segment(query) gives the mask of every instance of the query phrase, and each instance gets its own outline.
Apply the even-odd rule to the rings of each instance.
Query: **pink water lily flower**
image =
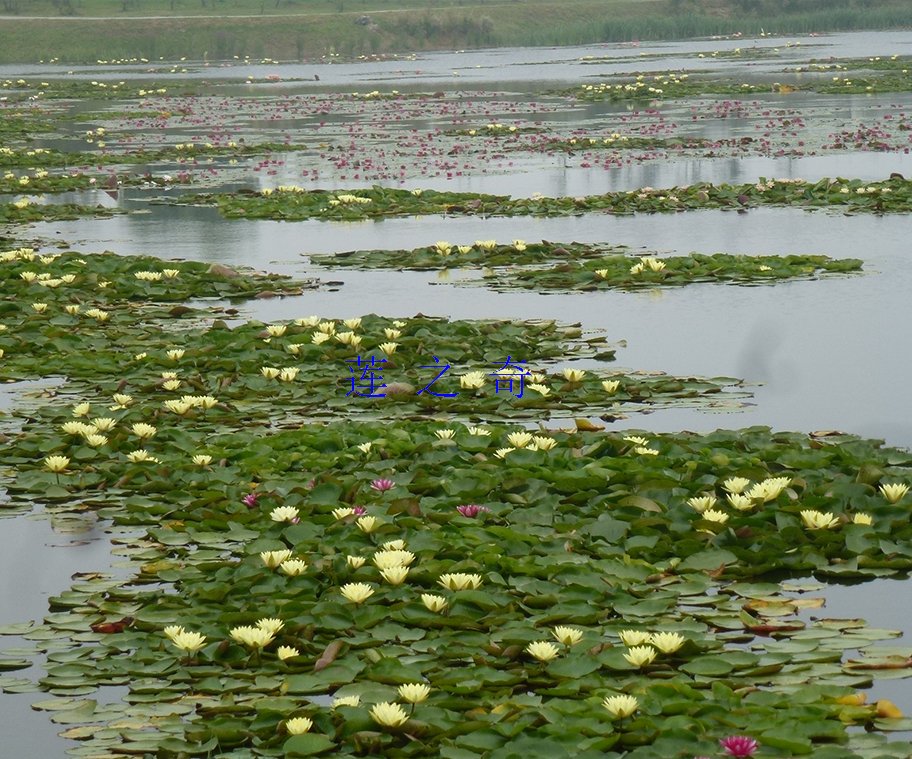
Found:
[[[258,494],[254,493],[249,493],[242,498],[242,503],[247,506],[251,508],[257,506]]]
[[[488,507],[474,504],[466,504],[464,505],[460,505],[456,507],[457,511],[463,516],[469,518],[477,517],[479,513],[491,511]]]
[[[730,736],[720,740],[720,745],[728,756],[735,757],[751,757],[758,750],[759,746],[758,742],[754,739],[747,736]]]
[[[358,517],[363,516],[367,513],[366,507],[362,506],[353,506],[352,511],[353,515]]]
[[[393,488],[395,484],[392,480],[384,478],[380,478],[372,481],[370,487],[375,490],[379,492],[384,492],[389,490]]]

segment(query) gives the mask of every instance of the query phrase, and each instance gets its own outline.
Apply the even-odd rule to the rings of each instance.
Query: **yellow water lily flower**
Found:
[[[147,451],[144,449],[138,449],[127,454],[128,460],[133,463],[142,463],[146,462],[153,463],[161,463],[160,460],[153,456]]]
[[[696,496],[688,499],[687,504],[691,506],[697,513],[702,513],[712,508],[717,501],[716,496],[709,494],[701,496]]]
[[[67,468],[70,462],[69,457],[58,455],[53,455],[45,457],[44,461],[45,466],[50,472],[58,474],[64,472]]]
[[[365,533],[370,533],[376,530],[381,524],[380,520],[373,516],[363,516],[358,518],[355,523],[360,530]]]
[[[755,504],[752,498],[742,493],[728,493],[726,498],[732,507],[740,511],[748,511],[754,508]]]
[[[721,511],[713,509],[708,509],[701,513],[703,518],[704,519],[713,523],[724,524],[729,520],[729,515]]]
[[[548,641],[538,641],[527,644],[525,651],[534,658],[542,662],[548,662],[559,656],[560,652],[558,648],[555,644]]]
[[[212,461],[212,456],[207,454],[195,454],[192,458],[192,463],[198,466],[208,466]]]
[[[643,631],[628,629],[620,632],[619,637],[624,645],[630,647],[638,646],[649,641],[651,637],[650,633]]]
[[[390,549],[376,552],[373,557],[373,562],[378,569],[385,569],[393,567],[408,566],[414,561],[415,556],[412,552],[400,549]]]
[[[341,594],[348,600],[356,604],[360,604],[367,600],[375,592],[372,586],[366,583],[348,583],[340,588]]]
[[[297,508],[289,506],[280,506],[271,511],[270,516],[271,520],[277,522],[291,522],[298,518],[299,512]]]
[[[349,555],[345,558],[348,564],[352,569],[357,569],[363,566],[367,558],[359,556]]]
[[[460,385],[461,389],[476,389],[480,388],[485,384],[486,376],[484,372],[480,371],[473,371],[459,377]]]
[[[269,325],[265,328],[270,337],[281,337],[286,333],[287,329],[286,325],[281,324],[279,325]]]
[[[398,687],[398,693],[400,698],[404,701],[415,704],[425,701],[428,697],[431,691],[430,687],[424,684],[416,683],[410,683],[408,684],[403,684]]]
[[[266,567],[270,569],[274,569],[278,567],[284,562],[292,557],[292,551],[288,549],[282,549],[284,550],[265,551],[260,553],[261,560]]]
[[[132,425],[131,430],[133,434],[141,439],[148,439],[155,436],[157,430],[154,426],[140,422]]]
[[[648,665],[656,658],[657,654],[656,649],[648,645],[642,645],[629,648],[623,655],[626,660],[635,667],[642,667]]]
[[[523,448],[533,441],[533,434],[526,432],[514,432],[507,435],[507,440],[512,447],[517,448]]]
[[[430,611],[437,613],[443,612],[448,607],[448,601],[444,597],[431,594],[422,594],[421,597],[422,602],[426,608]]]
[[[561,373],[564,378],[569,382],[573,383],[577,383],[582,381],[586,374],[585,370],[569,368],[564,368]]]
[[[279,660],[284,661],[299,656],[300,652],[297,648],[290,646],[279,646],[276,651]]]
[[[626,694],[605,697],[602,703],[603,707],[616,719],[624,718],[633,714],[638,709],[639,703],[637,698]]]
[[[288,576],[297,576],[303,574],[306,570],[308,565],[306,561],[301,559],[289,559],[280,563],[279,567],[282,572]]]
[[[360,705],[360,695],[352,695],[350,696],[342,696],[334,698],[331,704],[330,708],[333,709],[344,706],[349,707],[356,707]]]
[[[168,635],[172,644],[178,649],[186,652],[187,654],[192,655],[202,648],[206,640],[206,636],[194,631],[185,631],[182,627]],[[168,628],[166,628],[166,634],[168,634]]]
[[[273,639],[273,634],[268,630],[253,626],[245,626],[233,627],[229,632],[230,637],[237,642],[251,649],[261,649],[268,645]]]
[[[854,524],[867,525],[873,525],[873,519],[871,515],[863,512],[859,512],[854,514],[852,520]]]
[[[275,618],[263,618],[257,621],[256,627],[260,629],[268,632],[273,636],[277,633],[284,627],[284,623],[281,619]]]
[[[399,585],[404,582],[409,572],[409,568],[404,566],[394,566],[381,570],[380,574],[385,581],[392,585]]]
[[[880,485],[879,490],[883,496],[889,503],[894,504],[901,500],[909,491],[909,485],[902,483],[884,483]]]
[[[569,626],[557,626],[552,630],[552,634],[558,642],[568,646],[574,645],[582,639],[583,635],[583,631]]]
[[[840,520],[837,516],[815,510],[801,510],[800,515],[805,526],[810,530],[827,529],[831,529],[838,525]]]
[[[409,718],[407,713],[399,704],[387,702],[382,702],[373,706],[370,711],[370,715],[375,722],[384,727],[399,727],[405,724]]]
[[[740,477],[733,477],[725,480],[722,485],[723,489],[732,494],[741,494],[750,484],[750,480]]]
[[[285,721],[285,729],[289,735],[300,735],[309,732],[313,725],[312,720],[306,717],[297,717]]]
[[[602,389],[608,394],[611,395],[615,393],[619,389],[620,385],[620,380],[605,380],[601,382]]]
[[[482,577],[478,574],[456,573],[449,573],[441,575],[438,581],[440,585],[448,589],[456,591],[467,589],[477,589],[482,583]]]
[[[665,654],[673,653],[682,647],[686,640],[680,633],[670,632],[652,633],[649,639],[650,644],[659,651]]]

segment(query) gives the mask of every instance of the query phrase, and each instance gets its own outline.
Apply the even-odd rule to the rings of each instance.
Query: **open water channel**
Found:
[[[714,211],[620,217],[599,214],[557,219],[461,218],[426,217],[352,223],[227,221],[213,209],[150,204],[163,190],[83,193],[82,199],[132,210],[130,215],[34,225],[28,236],[67,241],[75,250],[110,251],[234,264],[345,283],[295,297],[244,304],[243,316],[270,322],[316,313],[340,318],[373,312],[391,316],[423,314],[456,318],[542,318],[581,323],[585,330],[622,342],[616,365],[675,374],[742,377],[754,391],[749,406],[716,411],[667,410],[622,420],[615,426],[665,431],[766,426],[791,430],[836,429],[912,448],[912,341],[908,335],[912,319],[912,223],[908,216],[848,216],[791,209],[759,209],[741,213]],[[699,284],[676,289],[568,294],[494,293],[462,273],[328,271],[309,263],[308,254],[372,248],[413,248],[441,240],[514,239],[616,243],[667,253],[815,253],[864,259],[862,275],[754,287]],[[369,87],[475,89],[505,93],[504,101],[522,104],[525,91],[572,86],[585,77],[650,68],[695,67],[695,52],[757,45],[784,50],[776,61],[699,60],[699,67],[718,73],[772,74],[792,60],[806,59],[811,45],[816,58],[912,53],[912,33],[886,32],[813,37],[786,48],[784,40],[693,41],[650,45],[441,53],[412,61],[353,64],[187,66],[186,78],[233,79],[274,74],[289,81],[262,86],[294,95]],[[578,195],[647,186],[661,187],[703,181],[744,183],[765,177],[814,179],[837,175],[881,180],[894,171],[912,176],[912,156],[902,152],[870,153],[859,150],[807,155],[658,158],[616,166],[582,166],[574,156],[519,158],[424,175],[413,166],[393,184],[520,195]],[[104,524],[56,525],[39,513],[5,518],[0,529],[0,625],[40,617],[47,612],[47,597],[65,589],[73,572],[108,569],[112,559]],[[0,757],[62,757],[66,746],[45,717],[28,709],[36,694],[0,695]],[[912,631],[907,609],[912,592],[909,582],[892,580],[831,589],[829,615],[865,616],[873,626]],[[909,95],[839,98],[807,95],[785,102],[789,110],[818,115],[808,132],[912,105]],[[213,185],[271,186],[292,180],[318,160],[310,154],[293,154],[268,171],[250,171],[250,165],[217,167]],[[587,107],[562,117],[571,129],[612,122],[624,109]],[[97,79],[148,78],[143,67],[82,67],[68,76]],[[323,163],[318,187],[371,185],[345,169]],[[903,680],[878,689],[912,713],[912,693]],[[0,76],[67,74],[56,66],[0,67]],[[750,133],[755,117],[712,124],[721,135]],[[668,102],[661,106],[670,120],[687,118],[691,104]],[[294,135],[294,124],[274,125],[279,133]],[[585,63],[587,55],[611,58],[602,64]],[[188,135],[206,127],[187,125]],[[254,130],[275,137],[261,124]]]

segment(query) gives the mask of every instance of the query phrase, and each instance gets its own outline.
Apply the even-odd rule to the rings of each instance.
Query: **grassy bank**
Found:
[[[48,18],[18,18],[11,16],[0,19],[0,33],[5,43],[0,50],[0,63],[27,62],[53,58],[73,63],[142,57],[152,60],[180,58],[218,60],[241,56],[293,60],[312,59],[333,53],[350,56],[442,49],[524,45],[560,45],[592,42],[682,38],[739,32],[748,35],[762,31],[788,33],[905,27],[912,23],[905,0],[885,0],[862,7],[859,0],[836,0],[826,5],[810,0],[784,5],[783,0],[772,0],[764,5],[749,6],[738,0],[569,0],[562,2],[465,2],[435,3],[432,9],[426,0],[392,4],[378,0],[321,2],[309,4],[270,0],[224,0],[214,7],[225,14],[217,18],[189,14],[212,13],[212,3],[175,3],[175,14],[140,20],[109,9],[121,6],[122,0],[84,0],[80,14],[111,12],[109,18],[92,18],[85,15]],[[145,14],[153,15],[170,8],[170,0],[141,5]],[[257,13],[260,8],[270,13],[241,18],[242,11]],[[27,11],[37,15],[42,9],[38,2]],[[141,6],[128,4],[131,14]]]

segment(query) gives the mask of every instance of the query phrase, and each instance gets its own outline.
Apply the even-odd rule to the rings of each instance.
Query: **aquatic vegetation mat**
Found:
[[[819,584],[802,580],[783,587],[756,579],[769,572],[802,578],[811,572],[842,577],[874,576],[912,567],[912,527],[906,502],[910,454],[847,436],[810,437],[758,428],[705,435],[664,435],[467,426],[439,423],[314,425],[268,435],[240,427],[214,434],[191,424],[145,437],[142,457],[82,461],[78,443],[53,442],[58,436],[26,429],[22,437],[39,445],[30,456],[16,443],[14,499],[58,488],[141,535],[121,540],[135,574],[126,581],[89,573],[52,601],[45,623],[5,629],[50,649],[41,688],[57,698],[37,704],[81,744],[73,753],[253,756],[361,755],[474,757],[547,756],[668,757],[721,756],[720,746],[754,746],[745,756],[904,757],[911,744],[846,731],[852,724],[879,731],[909,729],[890,702],[865,703],[862,690],[880,675],[909,676],[909,648],[896,644],[894,631],[871,629],[862,620],[800,619],[800,611],[820,607]],[[100,685],[127,686],[126,703],[102,705],[87,697]],[[128,411],[107,434],[117,440],[141,414]],[[100,488],[91,471],[117,468],[119,483]]]
[[[84,254],[74,251],[40,254],[28,247],[0,252],[0,271],[3,283],[0,306],[6,314],[19,309],[23,303],[43,301],[48,308],[75,316],[85,308],[109,308],[136,303],[166,303],[181,302],[194,298],[215,298],[238,299],[300,294],[305,286],[313,287],[316,283],[296,281],[289,277],[193,261],[165,261],[151,256],[119,255],[112,252]]]
[[[27,198],[22,198],[16,201],[8,203],[0,203],[0,224],[25,224],[42,221],[72,220],[88,216],[101,217],[109,217],[125,212],[119,209],[100,205],[92,206],[71,203],[53,204],[42,204],[32,201]]]
[[[485,268],[483,284],[500,289],[560,289],[564,290],[631,289],[661,285],[673,286],[699,282],[730,282],[744,284],[757,284],[836,273],[844,274],[861,270],[862,262],[857,259],[834,260],[822,255],[758,256],[722,254],[677,256],[661,258],[651,254],[632,257],[628,247],[592,244],[513,241],[507,244],[498,244],[494,239],[463,245],[454,245],[446,241],[411,250],[369,250],[309,256],[314,263],[330,268],[437,270],[478,267]],[[548,268],[535,267],[541,263],[551,263]]]
[[[825,179],[812,183],[799,179],[772,179],[740,185],[701,183],[658,190],[651,188],[578,197],[547,197],[513,198],[509,196],[374,187],[360,190],[308,190],[293,186],[258,192],[245,191],[229,194],[200,194],[183,197],[178,203],[213,205],[227,218],[261,218],[292,221],[310,219],[350,221],[364,219],[430,214],[496,216],[564,216],[599,211],[617,214],[676,212],[701,209],[742,209],[765,206],[839,210],[844,213],[907,213],[912,210],[912,181],[895,176],[880,182],[840,179]]]
[[[723,282],[742,285],[772,284],[787,280],[815,278],[828,274],[843,274],[859,272],[863,263],[856,259],[833,260],[819,255],[768,256],[764,255],[754,256],[723,254],[704,255],[693,253],[689,255],[660,258],[645,256],[635,259],[625,256],[615,256],[585,262],[562,262],[547,268],[515,268],[486,272],[480,283],[498,290],[522,289],[549,290],[575,290],[590,291],[604,289],[630,290],[643,288],[680,286],[702,282]]]

